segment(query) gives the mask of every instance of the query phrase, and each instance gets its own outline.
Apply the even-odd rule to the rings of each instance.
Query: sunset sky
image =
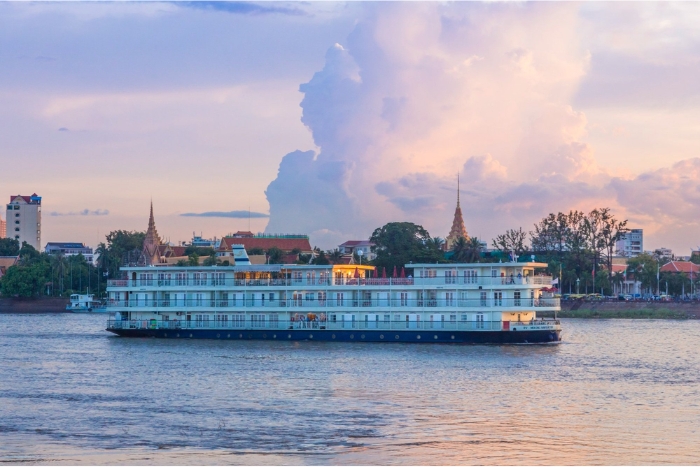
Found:
[[[700,3],[419,3],[307,3],[118,2],[112,3],[0,3],[0,193],[8,202],[10,195],[43,195],[43,241],[82,241],[94,247],[112,229],[145,230],[152,198],[159,234],[173,242],[190,239],[194,230],[208,238],[239,230],[310,234],[313,244],[328,249],[348,239],[368,238],[374,228],[392,220],[420,223],[434,236],[447,236],[455,207],[457,172],[462,180],[461,201],[468,233],[487,240],[509,228],[532,230],[532,225],[550,212],[608,206],[631,227],[645,229],[645,250],[666,246],[685,256],[700,243]]]

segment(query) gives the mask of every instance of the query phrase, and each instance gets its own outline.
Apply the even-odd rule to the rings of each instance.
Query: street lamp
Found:
[[[360,260],[360,264],[361,266],[362,257],[363,253],[364,253],[362,249],[357,249],[356,252]]]
[[[579,290],[580,278],[578,278],[576,279],[577,291],[577,295],[580,294]]]

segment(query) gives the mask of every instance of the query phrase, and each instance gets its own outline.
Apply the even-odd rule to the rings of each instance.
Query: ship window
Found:
[[[455,315],[450,315],[450,322],[456,322],[457,320],[457,316]]]
[[[21,223],[19,222],[21,221],[17,220],[16,219],[15,224],[19,225]]]
[[[337,319],[336,314],[331,314],[330,317],[330,322],[335,323],[336,323]]]
[[[384,321],[385,323],[389,323],[390,321],[390,316],[389,314],[385,314],[384,317]]]
[[[467,321],[467,316],[466,314],[462,314],[460,318],[462,322],[463,321]]]
[[[20,213],[15,213],[15,217],[20,217]]]

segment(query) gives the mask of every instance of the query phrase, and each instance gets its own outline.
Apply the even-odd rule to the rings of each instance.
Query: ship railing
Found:
[[[530,285],[551,286],[552,276],[443,276],[445,277],[403,278],[361,278],[347,277],[325,278],[278,278],[238,279],[222,277],[211,277],[195,278],[191,277],[160,279],[109,279],[107,283],[108,287],[230,287],[256,287],[321,286],[351,286],[364,287],[383,286],[396,287],[420,285],[424,286],[467,285],[499,287]]]
[[[152,319],[131,320],[127,319],[117,320],[112,319],[108,320],[107,329],[122,329],[183,330],[194,329],[249,330],[253,329],[288,330],[360,330],[410,331],[414,330],[437,331],[478,331],[499,330],[503,329],[503,323],[499,321],[443,321],[412,320],[408,321],[402,320],[361,321],[355,320],[322,321],[318,320],[268,320],[262,319],[253,320],[251,315],[242,315],[238,318],[223,320],[197,320],[175,319],[168,320]],[[551,320],[546,324],[552,324]]]
[[[220,308],[226,309],[235,308],[275,308],[282,307],[292,309],[316,309],[353,308],[389,308],[393,309],[410,308],[430,309],[437,308],[443,309],[482,308],[510,309],[555,308],[560,307],[560,298],[523,298],[449,299],[445,298],[435,299],[370,298],[358,299],[333,297],[319,300],[314,293],[307,297],[284,299],[273,299],[258,297],[251,298],[231,297],[226,299],[196,298],[180,298],[156,299],[134,298],[130,300],[108,300],[107,307],[130,308]]]

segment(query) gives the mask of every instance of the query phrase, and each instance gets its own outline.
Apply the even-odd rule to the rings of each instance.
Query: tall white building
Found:
[[[41,197],[35,193],[30,196],[26,196],[18,195],[10,197],[10,202],[6,207],[6,237],[18,240],[21,246],[22,242],[26,242],[38,251],[40,250],[41,240]]]
[[[643,229],[631,229],[630,231],[624,234],[616,244],[617,253],[622,256],[629,257],[634,257],[640,254],[644,251],[643,246]]]

